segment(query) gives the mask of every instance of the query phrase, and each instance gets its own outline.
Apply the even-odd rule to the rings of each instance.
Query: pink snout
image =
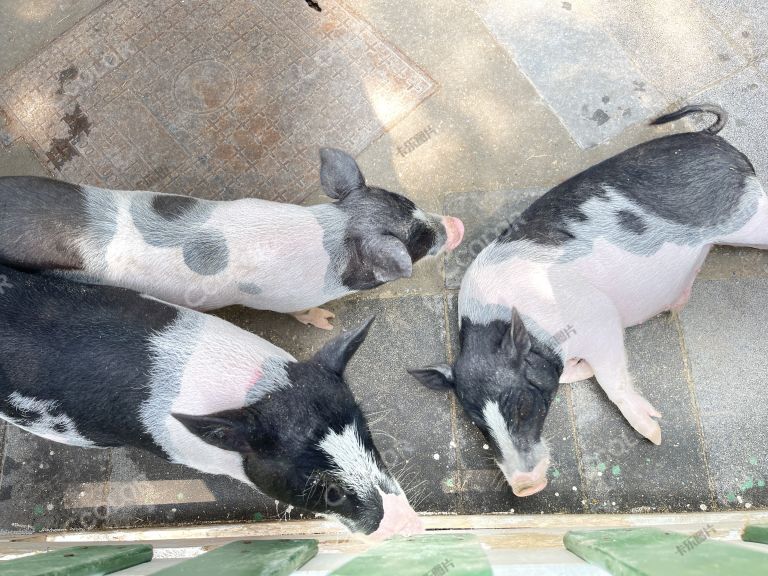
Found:
[[[446,231],[447,239],[443,249],[446,251],[451,251],[458,247],[463,238],[464,232],[464,226],[462,221],[458,218],[450,216],[443,216],[442,221]]]
[[[376,540],[383,540],[395,535],[411,536],[425,531],[421,518],[417,514],[412,508],[404,494],[398,495],[383,493],[380,489],[383,505],[383,509],[384,513],[378,529],[369,536]]]
[[[519,497],[523,497],[530,496],[539,492],[545,488],[547,484],[547,479],[546,474],[548,467],[548,462],[546,459],[539,462],[533,470],[529,472],[514,472],[509,479],[509,482],[515,495]]]

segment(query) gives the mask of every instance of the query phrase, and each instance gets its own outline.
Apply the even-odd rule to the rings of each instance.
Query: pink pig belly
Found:
[[[575,274],[596,288],[610,299],[620,315],[625,327],[638,324],[664,311],[669,310],[690,287],[711,245],[683,246],[667,243],[652,255],[640,255],[629,252],[602,239],[597,239],[591,253],[570,262],[556,265],[561,268],[562,278]]]

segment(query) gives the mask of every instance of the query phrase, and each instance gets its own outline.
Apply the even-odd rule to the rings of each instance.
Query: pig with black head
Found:
[[[123,288],[74,283],[55,276],[33,275],[0,266],[0,418],[49,440],[82,447],[133,446],[207,473],[228,475],[294,507],[339,519],[353,531],[381,537],[421,531],[421,523],[395,478],[388,472],[373,443],[368,425],[343,376],[346,364],[364,341],[372,320],[335,338],[309,360],[300,363],[280,348],[217,317],[170,305]]]
[[[320,177],[323,189],[335,202],[306,207],[251,198],[229,201],[213,201],[155,192],[110,190],[35,177],[0,177],[0,263],[28,271],[51,271],[71,279],[130,288],[185,307],[208,310],[234,304],[292,314],[302,322],[331,330],[331,313],[316,307],[352,292],[369,289],[400,278],[410,277],[417,261],[457,247],[463,236],[463,224],[456,218],[426,213],[402,195],[368,185],[354,158],[339,150],[327,147],[320,150]]]
[[[689,106],[653,121],[658,125],[697,112],[714,113],[718,120],[705,131],[670,135],[638,145],[569,179],[539,198],[475,259],[464,276],[459,295],[460,351],[454,366],[437,365],[410,372],[426,386],[454,390],[463,407],[493,446],[498,464],[518,497],[541,491],[547,484],[548,451],[542,438],[542,428],[558,385],[594,377],[636,432],[658,445],[661,441],[660,414],[633,386],[623,342],[623,331],[662,312],[681,309],[690,296],[694,280],[712,245],[721,244],[768,249],[768,200],[747,157],[716,134],[725,124],[726,113],[716,105]]]

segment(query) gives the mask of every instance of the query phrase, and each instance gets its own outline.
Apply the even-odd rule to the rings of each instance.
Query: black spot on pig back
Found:
[[[728,220],[736,209],[743,194],[746,179],[754,176],[754,169],[747,157],[718,136],[697,132],[678,134],[653,140],[629,149],[590,168],[555,187],[531,205],[499,238],[500,243],[525,239],[548,245],[559,245],[573,238],[568,223],[587,220],[581,208],[585,202],[595,198],[608,199],[609,192],[619,194],[636,203],[640,210],[672,222],[693,227],[711,227]]]
[[[8,283],[0,295],[0,412],[9,413],[12,408],[7,400],[12,391],[39,401],[56,401],[55,413],[71,418],[80,434],[98,446],[133,445],[163,455],[144,429],[138,410],[149,397],[150,387],[151,354],[149,343],[151,336],[168,328],[180,312],[174,307],[121,288],[74,283],[55,276],[33,275],[0,266],[0,274]]]
[[[189,213],[197,206],[198,202],[195,198],[185,196],[181,196],[166,194],[158,194],[153,197],[151,205],[154,211],[165,220],[173,221],[182,218]]]
[[[183,246],[183,254],[186,265],[193,271],[202,275],[215,275],[227,268],[228,258],[228,249],[225,237],[220,231],[213,229],[208,229],[200,231],[185,242]]]
[[[0,178],[0,263],[21,269],[30,270],[60,269],[79,270],[84,266],[75,242],[86,232],[86,217],[83,192],[79,186],[47,178],[22,176]]]
[[[617,212],[617,219],[620,225],[623,228],[638,235],[642,235],[645,231],[647,227],[641,216],[638,214],[629,210],[621,210]]]

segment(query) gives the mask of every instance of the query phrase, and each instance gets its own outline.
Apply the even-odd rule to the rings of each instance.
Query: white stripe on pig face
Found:
[[[489,399],[483,409],[483,418],[493,442],[500,457],[496,461],[508,482],[517,496],[527,496],[535,493],[546,487],[546,472],[549,460],[549,450],[543,439],[539,439],[524,453],[519,450],[509,430],[507,420],[502,414],[498,402]]]
[[[383,539],[395,534],[410,535],[423,531],[422,523],[408,501],[397,481],[379,467],[372,443],[367,448],[357,430],[368,430],[357,421],[353,421],[339,432],[331,431],[320,441],[319,446],[330,458],[332,478],[341,485],[342,489],[333,494],[339,500],[334,504],[339,505],[343,494],[352,494],[360,504],[353,519],[338,518],[352,529],[370,533],[374,539]],[[326,504],[333,506],[334,502],[326,486]]]
[[[329,456],[334,467],[333,471],[339,482],[343,484],[346,489],[363,497],[373,497],[380,488],[386,493],[400,495],[402,491],[398,484],[390,477],[381,471],[371,451],[367,450],[358,434],[356,424],[351,424],[344,427],[340,434],[332,430],[319,442],[319,447]]]

